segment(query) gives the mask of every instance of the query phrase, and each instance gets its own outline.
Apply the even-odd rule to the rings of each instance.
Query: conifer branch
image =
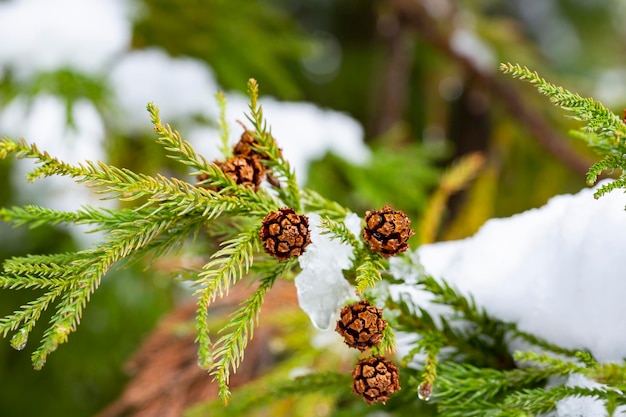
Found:
[[[437,357],[441,349],[444,345],[445,341],[439,333],[431,331],[422,333],[417,345],[420,350],[426,354],[424,361],[424,367],[421,376],[421,382],[420,386],[424,386],[424,384],[429,384],[430,388],[434,386],[437,375],[438,357]]]
[[[508,63],[502,63],[499,68],[505,73],[535,85],[539,92],[549,97],[552,103],[574,114],[573,118],[584,123],[581,131],[571,131],[572,136],[584,141],[588,146],[604,156],[603,160],[594,164],[588,171],[586,181],[591,185],[595,183],[602,172],[607,171],[621,170],[619,178],[602,186],[595,192],[594,197],[597,198],[617,188],[626,188],[626,177],[624,173],[626,166],[626,160],[623,156],[626,152],[626,123],[617,115],[592,98],[584,98],[561,87],[550,83],[528,68]]]
[[[502,415],[507,412],[511,412],[514,410],[523,410],[527,413],[539,414],[553,411],[556,407],[558,402],[568,397],[577,397],[586,396],[600,398],[606,398],[608,391],[597,388],[592,388],[565,386],[561,385],[548,389],[541,388],[520,390],[506,397],[502,405],[503,409]]]
[[[197,154],[189,142],[183,139],[177,131],[171,129],[170,125],[163,125],[159,113],[159,109],[152,103],[148,103],[147,108],[149,114],[156,134],[159,135],[156,142],[163,146],[165,150],[169,153],[168,156],[184,165],[191,167],[199,171],[205,170],[208,164],[204,157]]]
[[[567,366],[550,368],[532,368],[501,371],[489,368],[480,368],[467,364],[459,364],[449,361],[439,364],[439,377],[437,381],[437,388],[436,397],[440,402],[440,409],[448,415],[459,416],[472,410],[485,412],[485,408],[497,409],[497,404],[502,396],[513,390],[518,390],[528,387],[533,387],[546,381],[548,377],[556,375],[566,375],[571,372],[571,368]],[[477,399],[485,403],[476,403]]]
[[[602,153],[623,153],[626,149],[626,144],[623,140],[626,136],[626,126],[618,115],[605,108],[602,104],[591,98],[584,98],[561,87],[550,83],[531,70],[518,64],[503,63],[499,66],[503,72],[521,80],[527,81],[535,86],[541,94],[547,95],[552,103],[574,114],[574,118],[585,123],[584,131],[595,136],[589,136],[588,144]]]
[[[284,159],[282,152],[278,146],[276,141],[267,126],[267,122],[264,117],[262,107],[258,103],[259,91],[257,81],[251,78],[248,82],[248,93],[250,100],[248,120],[253,124],[255,132],[253,136],[259,142],[261,146],[257,151],[263,155],[267,155],[269,159],[264,161],[280,181],[285,184],[285,188],[280,188],[277,190],[280,198],[287,206],[291,207],[297,212],[301,212],[301,202],[300,189],[297,183],[295,174],[288,161]]]
[[[221,141],[220,150],[224,158],[229,158],[232,154],[232,150],[229,144],[229,139],[230,131],[229,126],[227,122],[226,113],[227,103],[225,94],[220,90],[216,95],[216,97],[220,111],[220,115],[218,121],[219,132]]]
[[[226,402],[230,395],[228,384],[231,370],[236,371],[244,357],[244,352],[248,342],[253,338],[254,330],[258,324],[258,320],[264,298],[275,282],[291,265],[284,263],[276,265],[274,272],[261,279],[260,284],[251,297],[244,301],[239,308],[232,313],[229,322],[219,331],[224,335],[213,344],[212,356],[213,360],[210,373],[215,376],[219,386],[219,397]]]
[[[361,242],[347,227],[343,221],[336,221],[332,220],[328,217],[322,217],[320,221],[320,227],[325,230],[321,234],[329,234],[334,239],[339,239],[342,243],[347,244],[354,248],[358,248],[362,246]]]
[[[358,295],[369,288],[373,288],[376,284],[376,283],[382,279],[382,275],[381,271],[385,269],[382,256],[371,252],[366,248],[356,248],[357,255],[355,260],[356,268],[356,282],[355,289]]]
[[[214,365],[213,354],[213,345],[209,336],[208,315],[208,307],[218,296],[222,297],[228,293],[229,288],[242,278],[248,271],[253,261],[254,252],[258,250],[258,236],[259,228],[242,232],[235,238],[224,242],[221,249],[213,255],[208,263],[204,265],[194,284],[200,288],[195,292],[199,297],[197,311],[196,328],[198,332],[196,340],[199,345],[198,355],[201,365],[209,369]]]
[[[335,221],[342,221],[350,211],[338,203],[327,199],[311,189],[304,189],[302,192],[302,198],[305,210],[317,213],[322,217],[327,217]]]
[[[11,332],[22,328],[26,339],[40,317],[42,312],[46,310],[66,289],[65,285],[67,281],[60,281],[56,285],[51,285],[52,289],[36,299],[27,303],[11,314],[0,319],[0,332],[4,338]],[[3,277],[3,283],[8,284],[2,288],[12,288],[11,283],[13,277]]]

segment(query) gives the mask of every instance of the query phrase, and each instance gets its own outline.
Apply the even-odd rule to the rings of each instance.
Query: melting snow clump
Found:
[[[626,197],[624,193],[614,192],[595,200],[592,189],[585,189],[574,195],[562,195],[554,197],[544,206],[504,219],[491,219],[472,237],[463,240],[423,245],[416,252],[426,272],[436,278],[442,278],[465,294],[474,296],[478,305],[500,319],[517,323],[521,330],[534,334],[569,349],[588,349],[599,361],[621,361],[626,355],[626,321],[619,319],[626,316],[626,303],[622,302],[626,289],[624,275],[626,260],[622,249],[626,246]],[[397,293],[409,293],[417,303],[428,299],[416,286],[402,285],[393,289]],[[414,282],[416,278],[396,267],[397,271]]]
[[[331,328],[336,315],[348,299],[355,297],[354,289],[343,276],[342,270],[351,268],[352,262],[352,247],[335,239],[326,234],[321,234],[320,221],[319,215],[312,213],[307,215],[311,232],[311,243],[300,257],[299,261],[302,271],[295,279],[295,283],[300,306],[309,316],[314,326],[322,330],[327,330]],[[359,233],[360,225],[360,218],[351,212],[346,218],[345,222],[352,233]]]

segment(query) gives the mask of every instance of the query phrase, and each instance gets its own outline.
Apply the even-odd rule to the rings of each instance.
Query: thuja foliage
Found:
[[[626,175],[624,169],[626,165],[626,125],[623,118],[614,113],[592,98],[586,98],[561,87],[548,82],[535,72],[517,64],[506,63],[499,66],[502,71],[514,77],[532,84],[554,104],[572,113],[574,119],[581,121],[583,125],[579,130],[571,131],[571,135],[582,140],[599,154],[603,156],[602,160],[594,164],[589,170],[587,176],[587,182],[592,186],[604,171],[620,171],[619,177],[610,183],[600,186],[595,193],[596,199],[616,188],[626,188]]]
[[[179,248],[202,231],[220,238],[220,247],[199,270],[190,272],[198,301],[197,318],[197,336],[199,364],[213,374],[220,386],[221,397],[227,399],[229,375],[241,363],[248,340],[252,337],[264,297],[276,280],[292,276],[298,264],[294,258],[280,263],[263,253],[259,236],[263,218],[269,213],[287,206],[298,212],[315,211],[325,216],[329,233],[346,230],[334,223],[343,220],[348,210],[312,191],[300,188],[289,164],[283,157],[268,127],[259,104],[257,83],[252,79],[248,85],[250,104],[248,120],[253,128],[246,132],[254,138],[253,148],[272,177],[272,186],[256,190],[240,184],[216,163],[209,162],[175,131],[161,121],[157,107],[149,103],[148,110],[158,142],[169,157],[188,168],[190,177],[186,180],[138,173],[101,162],[87,161],[77,165],[68,164],[39,149],[35,144],[4,138],[0,141],[0,158],[16,157],[34,159],[37,165],[27,176],[28,181],[57,175],[69,177],[91,188],[104,199],[115,199],[124,203],[124,208],[113,209],[84,207],[74,212],[65,212],[32,205],[0,209],[0,218],[16,226],[27,225],[31,227],[65,224],[88,225],[92,232],[102,232],[105,239],[91,248],[69,253],[15,257],[4,262],[0,278],[0,287],[13,290],[36,290],[36,298],[0,320],[0,332],[4,337],[11,336],[11,345],[20,350],[24,348],[33,329],[46,309],[54,310],[39,345],[32,354],[32,363],[37,370],[43,367],[49,355],[76,330],[88,301],[108,271],[117,265],[140,260],[148,256],[157,257]],[[247,275],[256,277],[259,284],[254,294],[233,312],[217,340],[210,340],[207,310],[213,300],[228,294],[229,289]],[[364,251],[361,244],[356,258],[362,261],[356,278],[360,289],[371,285],[380,277],[378,256]],[[232,157],[232,150],[226,145],[228,133],[225,128],[222,135],[224,158]],[[226,127],[223,110],[219,126]]]
[[[259,104],[257,82],[248,81],[249,104],[247,142],[254,154],[254,162],[237,160],[236,151],[229,146],[223,96],[220,100],[223,162],[209,162],[167,124],[162,123],[156,105],[147,105],[158,143],[169,157],[186,167],[190,177],[182,179],[138,173],[101,162],[70,165],[28,143],[5,138],[0,141],[0,158],[16,157],[34,159],[37,165],[28,175],[29,180],[61,174],[87,186],[106,199],[122,201],[121,209],[85,207],[70,213],[33,205],[0,209],[0,218],[7,222],[31,227],[65,224],[87,225],[104,236],[100,243],[78,252],[17,257],[5,261],[0,272],[0,287],[12,290],[34,290],[35,298],[0,320],[0,333],[21,351],[45,310],[54,310],[41,340],[31,355],[35,369],[43,367],[48,357],[77,327],[90,297],[111,268],[184,248],[185,242],[204,232],[220,243],[203,266],[183,273],[192,281],[197,299],[196,325],[199,363],[219,384],[221,401],[229,398],[229,377],[243,361],[245,349],[255,330],[263,302],[278,279],[291,279],[301,270],[296,255],[309,243],[307,213],[319,213],[322,233],[352,248],[352,266],[344,274],[362,301],[343,307],[341,334],[363,351],[352,375],[352,391],[362,396],[365,403],[350,394],[350,375],[330,368],[292,380],[275,372],[239,391],[238,406],[222,412],[216,403],[198,407],[199,413],[210,409],[212,415],[249,415],[257,403],[316,393],[343,405],[359,403],[348,409],[353,415],[378,402],[386,403],[388,414],[404,415],[412,409],[449,416],[530,416],[554,410],[558,401],[571,396],[588,396],[604,400],[609,412],[626,403],[626,365],[598,363],[589,352],[566,349],[518,329],[515,323],[498,320],[445,282],[422,273],[416,257],[401,255],[392,269],[388,258],[406,250],[406,241],[413,233],[404,214],[387,206],[364,213],[361,234],[352,233],[345,220],[350,210],[310,190],[299,186],[268,125]],[[579,135],[606,157],[590,169],[590,182],[604,169],[622,168],[623,140],[626,128],[621,119],[596,102],[551,85],[526,68],[506,64],[501,69],[536,84],[543,93],[586,123]],[[210,326],[208,310],[214,299],[227,296],[230,289],[246,277],[256,282],[255,291],[231,313],[216,337]],[[447,313],[437,315],[408,295],[392,296],[387,287],[396,284],[431,294],[431,303],[447,306]],[[547,384],[547,380],[578,373],[604,384],[600,389]],[[407,353],[391,362],[396,333],[407,336]],[[392,274],[394,270],[418,271],[410,282]],[[599,195],[626,183],[625,176],[599,190]],[[530,349],[512,353],[510,343],[522,340]],[[250,180],[267,179],[266,186],[249,185]]]

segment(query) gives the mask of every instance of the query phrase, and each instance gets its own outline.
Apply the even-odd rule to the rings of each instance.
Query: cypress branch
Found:
[[[257,81],[251,78],[248,82],[248,93],[250,100],[248,120],[253,124],[255,130],[253,137],[261,144],[261,148],[257,150],[264,155],[267,155],[270,159],[262,161],[270,167],[277,177],[287,187],[278,189],[279,198],[288,206],[292,208],[297,212],[301,212],[301,197],[295,174],[288,161],[284,159],[282,152],[278,146],[276,141],[267,126],[267,122],[264,117],[262,107],[258,103],[259,91]]]
[[[574,118],[585,123],[584,131],[596,135],[588,137],[594,140],[587,143],[602,153],[623,153],[626,149],[624,139],[626,135],[626,126],[618,115],[605,108],[602,104],[591,98],[584,98],[561,87],[550,83],[531,70],[518,64],[500,64],[500,69],[505,73],[535,85],[539,92],[549,97],[552,103],[574,114]]]
[[[523,410],[528,413],[547,413],[555,409],[558,402],[568,397],[579,397],[584,396],[600,398],[606,398],[608,392],[604,389],[564,386],[558,386],[548,389],[541,388],[531,389],[524,389],[507,396],[502,405],[505,410]]]
[[[220,114],[218,122],[218,126],[220,130],[220,140],[221,138],[220,150],[224,158],[229,158],[232,154],[232,150],[229,146],[229,137],[230,133],[229,126],[226,119],[226,113],[227,103],[225,95],[221,90],[216,95],[216,97],[220,111]]]
[[[177,131],[171,129],[169,125],[163,125],[159,114],[159,109],[153,103],[149,103],[147,107],[155,132],[159,136],[156,141],[169,153],[169,157],[179,162],[184,165],[189,166],[197,170],[206,170],[208,163],[203,156],[197,154],[189,142],[183,139]]]
[[[199,297],[197,310],[196,327],[198,334],[196,340],[199,345],[199,360],[203,367],[209,369],[214,366],[213,345],[209,335],[208,316],[207,312],[210,305],[217,297],[221,297],[228,293],[229,288],[242,278],[252,265],[254,252],[258,250],[258,227],[249,231],[240,233],[237,237],[223,243],[223,247],[211,257],[211,261],[204,265],[195,283],[200,288],[195,292]]]
[[[214,343],[212,355],[213,360],[210,373],[216,377],[219,385],[219,395],[222,400],[226,401],[230,395],[228,386],[230,371],[236,371],[244,357],[244,351],[248,342],[253,336],[255,328],[258,324],[258,320],[264,298],[275,282],[288,268],[288,263],[278,264],[274,273],[263,278],[259,286],[251,297],[246,300],[240,307],[231,314],[231,320],[219,331],[224,335]]]
[[[334,221],[327,217],[326,218],[322,217],[320,221],[320,226],[323,230],[322,234],[327,234],[331,235],[333,239],[339,239],[341,242],[349,245],[356,249],[362,246],[361,242],[347,227],[343,221]]]
[[[342,206],[338,203],[327,199],[315,191],[308,189],[304,189],[302,192],[302,198],[305,210],[318,213],[322,218],[325,217],[335,221],[343,221],[349,212],[346,208]]]
[[[624,172],[626,161],[624,157],[626,153],[626,126],[621,117],[613,113],[599,102],[591,98],[584,98],[561,87],[550,83],[528,68],[503,62],[499,67],[503,72],[512,76],[529,82],[535,86],[541,94],[547,95],[552,103],[574,114],[573,118],[584,123],[580,131],[571,132],[572,136],[582,140],[591,148],[605,156],[603,160],[593,165],[589,170],[586,178],[589,185],[594,184],[601,173],[605,170],[611,172],[617,169],[621,170],[619,178],[600,187],[593,196],[597,198],[617,188],[626,188],[626,176]]]
[[[364,248],[356,248],[357,254],[355,264],[357,265],[356,270],[356,292],[360,293],[366,290],[366,289],[375,287],[376,283],[382,279],[381,271],[385,269],[383,263],[383,258],[378,254],[371,253],[367,248],[363,247]]]

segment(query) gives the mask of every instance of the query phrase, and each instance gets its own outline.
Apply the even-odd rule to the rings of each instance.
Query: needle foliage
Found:
[[[369,250],[362,237],[351,232],[344,221],[350,210],[311,190],[299,186],[292,168],[283,156],[263,114],[256,80],[248,81],[250,134],[254,140],[253,148],[274,180],[257,190],[238,183],[216,163],[207,161],[175,130],[161,121],[156,105],[147,106],[157,142],[167,156],[188,170],[188,179],[140,173],[95,160],[71,165],[22,140],[0,139],[0,159],[15,157],[35,160],[35,167],[26,175],[29,181],[52,176],[65,176],[93,190],[104,199],[118,200],[119,208],[84,207],[68,212],[32,205],[0,209],[0,219],[16,226],[85,225],[102,236],[100,243],[75,252],[14,257],[5,261],[0,272],[0,288],[33,292],[33,299],[0,319],[0,334],[21,351],[46,310],[53,313],[31,358],[35,369],[41,369],[50,355],[75,331],[91,297],[111,269],[178,250],[202,232],[218,240],[217,248],[200,267],[183,275],[191,279],[197,301],[195,326],[199,365],[215,378],[222,402],[230,398],[229,379],[243,361],[246,347],[254,335],[263,303],[278,279],[291,279],[300,269],[295,257],[281,262],[262,251],[261,233],[266,214],[287,206],[300,213],[319,213],[321,232],[352,247],[352,268],[344,273],[357,294],[385,306],[386,327],[380,344],[370,352],[379,356],[394,351],[398,334],[408,349],[400,359],[403,390],[392,397],[385,411],[391,415],[404,415],[417,409],[425,415],[466,416],[532,416],[554,410],[560,400],[573,396],[593,397],[603,401],[609,413],[626,404],[626,365],[598,363],[588,351],[566,349],[517,328],[516,324],[498,319],[444,281],[426,275],[412,254],[401,255],[396,266],[416,277],[410,282],[392,274],[388,259]],[[225,411],[222,403],[213,402],[197,406],[190,414],[209,412],[218,415],[250,415],[256,403],[268,407],[273,400],[316,394],[308,399],[338,405],[333,415],[366,413],[367,406],[349,392],[349,374],[327,370],[290,379],[287,375],[300,362],[291,358],[251,385],[239,389],[237,405]],[[502,64],[502,71],[533,83],[557,105],[573,113],[585,126],[576,134],[605,157],[590,169],[588,180],[593,182],[604,169],[623,169],[626,127],[620,118],[596,102],[549,83],[520,65]],[[217,298],[226,297],[232,287],[249,278],[255,283],[253,293],[233,310],[217,333],[211,327],[208,309]],[[458,177],[456,182],[444,181],[430,215],[435,217],[452,190],[460,188],[483,162],[475,160],[459,165],[444,178]],[[547,381],[577,373],[604,384],[599,388],[548,385]],[[445,313],[436,313],[416,303],[409,293],[394,294],[389,287],[401,283],[405,289],[428,292],[431,305],[443,306]],[[221,134],[223,157],[229,159],[228,128],[224,120],[225,97],[217,96],[222,109]],[[598,196],[617,187],[626,187],[626,178],[622,173],[617,180],[599,189]],[[526,343],[528,351],[512,352],[511,341]],[[426,224],[422,236],[434,236]]]

